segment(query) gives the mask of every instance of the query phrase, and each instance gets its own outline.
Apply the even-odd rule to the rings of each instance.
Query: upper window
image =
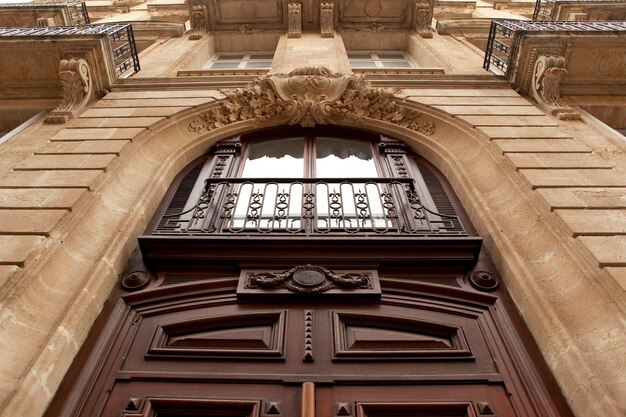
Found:
[[[438,177],[425,161],[412,154],[401,142],[362,132],[345,132],[345,137],[338,127],[324,129],[269,131],[246,138],[234,138],[217,143],[214,150],[189,169],[177,186],[153,230],[154,234],[248,234],[263,233],[301,235],[336,234],[466,235],[454,207]]]
[[[348,52],[348,56],[351,68],[356,69],[395,68],[416,68],[417,66],[408,54],[402,51],[377,51],[373,52],[367,51],[354,51]]]
[[[212,56],[203,69],[270,69],[274,55],[274,51],[258,51],[254,52],[240,52],[218,53]]]

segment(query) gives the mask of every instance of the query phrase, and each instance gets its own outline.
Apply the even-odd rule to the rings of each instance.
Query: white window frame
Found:
[[[352,61],[372,63],[376,66],[374,67],[354,67],[353,69],[363,70],[372,69],[394,69],[402,68],[406,69],[411,68],[417,68],[418,66],[412,58],[404,51],[348,51],[348,58],[352,67]],[[402,60],[410,65],[410,67],[402,67],[384,66],[384,63],[390,61],[398,61],[401,59],[395,58],[387,58],[384,56],[389,54],[400,54],[403,56]],[[371,58],[351,58],[349,55],[353,53],[364,54],[369,54]]]
[[[228,71],[228,70],[239,69],[266,70],[270,70],[273,60],[274,51],[243,51],[241,52],[219,52],[214,54],[204,66],[203,69],[214,69]],[[255,67],[253,68],[247,67],[248,63],[268,61],[270,59],[255,59],[251,58],[252,55],[261,53],[266,54],[272,54],[272,58],[269,67]],[[212,68],[217,63],[238,63],[237,67],[229,68]],[[238,57],[235,59],[223,59],[229,56]],[[239,58],[242,54],[244,58]]]

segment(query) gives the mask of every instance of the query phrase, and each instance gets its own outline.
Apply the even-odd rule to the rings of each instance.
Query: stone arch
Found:
[[[545,219],[550,215],[523,186],[517,175],[485,137],[466,124],[441,111],[405,100],[396,92],[372,88],[359,78],[306,68],[286,76],[273,76],[259,80],[248,89],[227,92],[223,98],[200,107],[182,112],[140,134],[116,163],[109,168],[106,177],[96,185],[90,202],[81,214],[72,220],[75,226],[64,241],[49,249],[49,253],[60,253],[67,247],[84,245],[85,233],[94,239],[87,245],[96,266],[78,271],[80,283],[58,318],[55,330],[46,342],[56,348],[35,360],[7,409],[18,415],[31,408],[33,399],[48,395],[55,390],[107,296],[115,284],[136,244],[136,236],[143,231],[175,175],[190,162],[207,151],[212,144],[223,138],[255,129],[298,123],[324,123],[364,128],[401,139],[433,164],[447,177],[491,253],[524,317],[551,367],[562,369],[561,388],[573,399],[581,386],[606,392],[597,380],[563,319],[568,313],[542,285],[558,277],[581,273],[583,267],[573,259],[573,253]],[[258,99],[265,86],[282,100],[282,112],[268,118],[264,112],[259,119],[255,105],[241,107],[239,98]],[[586,415],[616,415],[617,408],[611,398],[599,398]],[[211,122],[210,114],[225,117],[226,122],[200,131],[189,127],[202,120]],[[549,248],[553,253],[551,264],[538,262]],[[358,104],[346,108],[346,91]],[[372,113],[371,99],[386,111]],[[50,362],[59,364],[53,375],[48,370]],[[65,266],[69,269],[83,261],[73,259]],[[289,101],[293,91],[298,93],[299,100]],[[287,81],[300,76],[300,82],[290,85]],[[286,87],[278,82],[287,80]],[[47,375],[43,382],[39,375]]]

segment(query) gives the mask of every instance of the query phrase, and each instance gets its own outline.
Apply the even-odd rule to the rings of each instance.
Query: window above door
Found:
[[[283,259],[313,255],[318,259],[368,259],[374,262],[443,262],[473,265],[483,242],[475,233],[443,176],[424,159],[412,153],[405,143],[376,134],[334,126],[318,127],[314,129],[282,127],[217,141],[211,151],[188,166],[176,178],[140,242],[144,258],[162,262],[177,262],[181,258],[224,263],[232,256],[254,259]]]
[[[213,150],[190,168],[172,189],[171,198],[154,227],[152,234],[199,236],[222,235],[281,235],[302,236],[325,235],[379,236],[386,235],[409,236],[468,236],[456,208],[440,177],[427,162],[412,154],[403,142],[371,134],[328,130],[288,130],[233,138],[216,144]]]

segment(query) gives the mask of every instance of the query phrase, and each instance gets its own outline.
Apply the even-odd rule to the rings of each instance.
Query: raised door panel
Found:
[[[210,316],[194,319],[162,324],[157,326],[149,349],[145,357],[179,357],[183,356],[206,357],[243,357],[254,358],[269,357],[282,358],[285,344],[285,329],[286,311],[259,311],[239,314]]]
[[[300,389],[298,385],[289,386],[262,384],[248,384],[241,381],[237,383],[218,383],[210,381],[199,383],[185,383],[173,381],[118,381],[112,391],[102,412],[99,417],[226,417],[256,417],[277,414],[284,416],[299,416]]]
[[[507,392],[502,386],[457,385],[453,387],[442,385],[420,385],[388,386],[348,386],[318,387],[316,394],[316,417],[344,416],[367,417],[478,417],[486,416],[517,417],[508,397]]]
[[[493,330],[486,315],[486,309],[426,301],[379,301],[352,303],[348,310],[345,303],[333,302],[312,304],[290,299],[283,302],[267,304],[229,301],[195,303],[185,310],[177,303],[161,307],[159,313],[139,314],[131,331],[133,342],[125,353],[120,375],[127,377],[150,374],[152,378],[174,374],[184,379],[194,375],[218,375],[226,379],[248,378],[253,379],[294,380],[294,375],[304,375],[299,381],[327,382],[350,379],[378,381],[394,378],[405,381],[429,381],[434,379],[456,381],[468,379],[502,381],[484,335]],[[284,309],[275,309],[278,304]]]

